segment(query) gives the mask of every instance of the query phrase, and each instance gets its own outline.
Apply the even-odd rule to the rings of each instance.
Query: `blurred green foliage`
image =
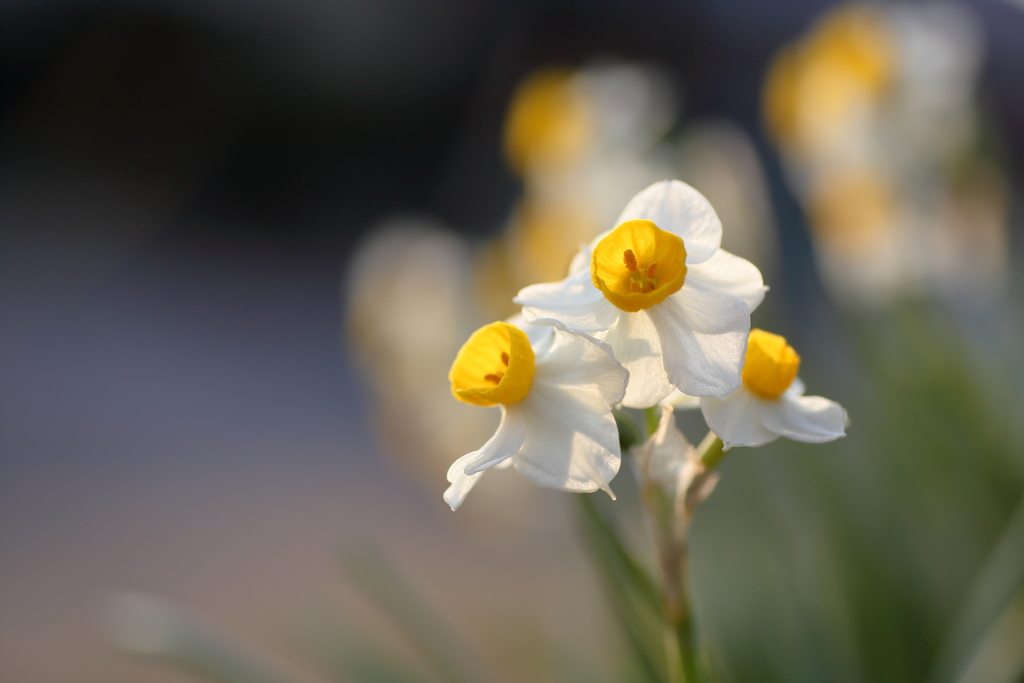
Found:
[[[846,349],[835,351],[833,367],[822,367],[820,349],[807,356],[803,374],[810,391],[842,400],[853,418],[848,438],[821,446],[781,440],[757,449],[736,448],[723,460],[719,488],[697,511],[691,536],[692,587],[704,680],[736,682],[1011,683],[1024,680],[1024,463],[1019,431],[1024,409],[1012,386],[1021,368],[1010,358],[973,356],[956,324],[932,307],[909,306],[880,313],[847,315],[838,327]],[[650,540],[635,521],[640,514],[635,485],[626,459],[614,502],[601,494],[577,495],[579,528],[627,647],[616,671],[597,671],[550,643],[538,666],[548,669],[548,681],[669,681],[660,587],[654,573]],[[509,674],[476,654],[375,546],[363,545],[342,552],[340,565],[348,579],[405,637],[418,657],[403,657],[353,631],[326,637],[313,649],[318,666],[330,680],[374,683],[514,680]],[[186,650],[154,653],[224,683],[254,683],[267,679],[243,648],[227,647],[215,632],[176,619]],[[616,413],[623,448],[640,443],[642,434],[630,413]],[[699,424],[692,414],[678,416],[691,433]]]

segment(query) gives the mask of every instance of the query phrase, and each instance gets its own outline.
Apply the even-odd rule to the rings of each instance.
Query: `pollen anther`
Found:
[[[632,249],[628,249],[623,252],[623,259],[627,270],[633,273],[637,273],[639,269],[636,257]]]

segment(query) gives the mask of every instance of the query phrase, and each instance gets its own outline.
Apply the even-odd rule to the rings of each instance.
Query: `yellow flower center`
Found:
[[[784,337],[766,332],[758,328],[750,331],[745,363],[742,373],[742,382],[747,389],[762,398],[769,399],[777,399],[791,385],[799,370],[800,358],[793,348],[788,345]]]
[[[487,407],[515,403],[526,397],[530,390],[535,369],[535,355],[526,334],[516,326],[503,322],[494,322],[475,331],[460,350],[449,372],[452,393],[458,400],[475,405]]]
[[[686,252],[683,241],[678,235],[659,229],[651,220],[629,220],[621,224],[599,242],[592,253],[591,271],[592,281],[610,302],[621,310],[633,312],[649,308],[683,288],[686,272]]]

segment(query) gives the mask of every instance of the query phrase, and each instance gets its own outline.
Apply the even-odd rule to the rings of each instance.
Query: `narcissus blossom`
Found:
[[[738,388],[752,311],[762,302],[766,290],[759,270],[752,263],[720,249],[722,226],[713,208],[697,190],[679,181],[659,181],[634,197],[622,213],[615,228],[578,252],[564,281],[525,287],[515,299],[528,322],[560,325],[574,332],[590,334],[608,343],[632,377],[623,402],[626,407],[650,407],[677,389],[690,395],[724,397]]]
[[[831,441],[844,436],[847,423],[847,412],[837,403],[819,396],[804,396],[804,386],[797,376],[801,358],[784,338],[755,328],[750,334],[742,376],[743,385],[724,399],[706,397],[700,399],[700,407],[710,429],[721,439],[726,450],[738,446],[760,446],[783,436],[800,441],[816,443]],[[672,402],[681,407],[687,404],[682,396]]]
[[[496,322],[476,330],[459,352],[449,372],[452,393],[458,400],[481,407],[501,407],[502,417],[497,431],[481,448],[457,459],[447,472],[450,485],[443,497],[456,510],[484,471],[492,467],[514,466],[525,478],[541,486],[576,492],[609,491],[609,482],[618,472],[621,460],[618,431],[610,409],[623,399],[630,374],[617,362],[606,344],[550,326],[527,325],[520,317],[512,322]]]

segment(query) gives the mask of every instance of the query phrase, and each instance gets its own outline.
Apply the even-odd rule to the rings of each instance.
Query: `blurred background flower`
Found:
[[[1007,235],[1010,195],[992,133],[987,135],[979,107],[978,79],[985,49],[984,31],[977,15],[966,5],[944,1],[910,4],[839,6],[827,12],[804,38],[780,51],[771,65],[763,96],[766,123],[786,162],[787,179],[807,212],[821,272],[833,295],[845,302],[873,305],[901,297],[937,295],[959,299],[990,300],[1004,291],[1008,262]]]
[[[493,473],[455,515],[442,501],[447,466],[494,430],[487,414],[450,399],[445,374],[467,333],[513,311],[509,298],[525,283],[560,278],[578,244],[609,228],[627,199],[654,180],[677,176],[706,194],[724,221],[724,248],[755,262],[772,288],[752,323],[785,336],[800,352],[807,385],[847,407],[854,421],[846,440],[813,447],[784,440],[725,458],[716,492],[695,516],[692,532],[696,612],[715,672],[731,681],[1014,681],[1020,678],[1024,381],[1019,170],[1024,156],[1024,11],[1004,0],[854,6],[815,2],[573,3],[421,2],[245,4],[47,0],[3,5],[0,121],[0,680],[185,681],[252,656],[272,673],[321,680],[643,680],[646,674],[587,551],[609,547],[580,534],[573,498]],[[650,562],[649,539],[624,465],[615,503],[595,498],[588,519],[613,518],[634,551]],[[695,444],[706,429],[698,413],[677,415]],[[111,645],[189,665],[181,669],[123,655]],[[102,625],[111,591],[115,637]]]

